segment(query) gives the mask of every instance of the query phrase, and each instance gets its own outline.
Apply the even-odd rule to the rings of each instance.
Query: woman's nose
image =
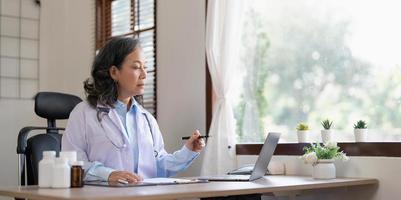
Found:
[[[146,79],[147,75],[147,73],[146,68],[142,68],[141,73],[141,77],[142,79]]]

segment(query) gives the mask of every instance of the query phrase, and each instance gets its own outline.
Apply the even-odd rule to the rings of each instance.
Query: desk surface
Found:
[[[354,178],[339,178],[331,180],[315,180],[310,177],[296,176],[265,176],[264,178],[251,182],[215,182],[195,184],[172,185],[119,188],[108,187],[86,186],[84,188],[62,189],[43,189],[36,186],[18,187],[19,186],[9,187],[0,187],[0,196],[5,196],[34,199],[105,199],[109,200],[114,199],[133,199],[133,197],[138,200],[169,199],[185,198],[204,197],[211,197],[233,195],[250,194],[289,191],[294,191],[316,189],[354,186],[373,185],[378,184],[378,179]]]

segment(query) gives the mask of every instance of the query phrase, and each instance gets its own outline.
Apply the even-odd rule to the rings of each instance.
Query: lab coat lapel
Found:
[[[109,116],[114,125],[116,126],[122,135],[123,139],[129,143],[128,135],[119,117],[117,111],[116,113],[115,109],[110,109]]]
[[[136,112],[136,116],[137,124],[136,130],[138,134],[138,148],[139,152],[138,167],[138,174],[144,177],[145,178],[152,178],[157,176],[157,171],[156,162],[154,154],[153,142],[153,138],[152,136],[145,117],[143,113],[139,110],[139,112]]]

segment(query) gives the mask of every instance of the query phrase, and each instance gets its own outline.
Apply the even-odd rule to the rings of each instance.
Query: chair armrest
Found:
[[[27,145],[27,139],[29,132],[33,131],[34,130],[65,130],[65,128],[51,127],[41,127],[29,126],[21,129],[18,135],[17,148],[17,154],[25,154],[26,149]]]

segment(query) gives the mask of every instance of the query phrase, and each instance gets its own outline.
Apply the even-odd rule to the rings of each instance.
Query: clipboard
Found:
[[[170,182],[161,181],[159,182],[155,181],[150,182],[146,182],[146,180],[142,182],[129,183],[127,184],[122,183],[118,182],[98,181],[85,181],[85,185],[97,186],[106,187],[136,187],[149,186],[168,185],[190,184],[199,183],[206,183],[210,182],[208,180],[190,179],[176,179]]]

